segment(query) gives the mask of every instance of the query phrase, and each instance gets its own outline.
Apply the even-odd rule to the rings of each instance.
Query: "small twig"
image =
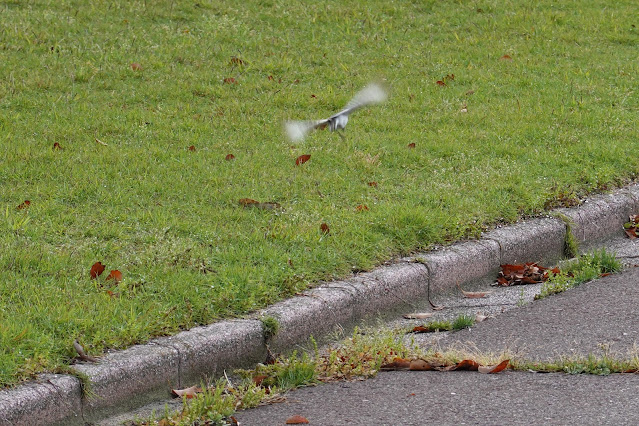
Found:
[[[75,339],[73,345],[81,360],[96,363],[94,362],[98,362],[98,359],[94,357],[90,356],[86,354],[83,348],[77,340],[78,339]]]
[[[104,146],[108,146],[108,144],[103,142],[97,138],[95,138],[95,141],[99,144]]]

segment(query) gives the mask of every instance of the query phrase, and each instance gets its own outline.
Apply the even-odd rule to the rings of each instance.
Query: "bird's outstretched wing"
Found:
[[[344,108],[343,110],[333,116],[343,115],[347,115],[362,107],[369,105],[385,102],[388,96],[386,90],[380,85],[375,83],[371,83],[355,95]]]
[[[285,122],[285,129],[288,136],[291,141],[295,142],[303,139],[309,131],[328,125],[328,118],[323,120],[292,121]]]
[[[289,121],[285,122],[285,129],[289,139],[294,142],[301,140],[311,131],[318,128],[323,128],[329,125],[335,118],[343,115],[347,116],[359,108],[369,105],[384,102],[388,96],[386,90],[380,85],[375,83],[371,83],[355,95],[341,111],[333,115],[327,119],[319,120],[297,121]],[[345,126],[347,119],[343,121]],[[333,124],[331,130],[335,129]]]

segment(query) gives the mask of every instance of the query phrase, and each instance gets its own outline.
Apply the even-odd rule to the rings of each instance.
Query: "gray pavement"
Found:
[[[436,424],[639,424],[639,374],[614,374],[608,376],[553,374],[507,371],[496,375],[485,375],[473,372],[385,372],[370,380],[322,385],[289,392],[286,402],[244,411],[235,416],[242,425],[283,425],[291,415],[305,416],[312,425],[413,425]],[[514,287],[494,290],[488,297],[480,299],[463,299],[460,294],[449,294],[438,298],[437,303],[446,306],[446,310],[435,313],[441,317],[481,311],[494,316],[468,329],[451,333],[411,335],[420,346],[427,348],[469,347],[484,353],[499,353],[506,349],[518,359],[547,361],[580,356],[607,354],[622,359],[639,355],[635,346],[639,341],[639,268],[632,265],[639,252],[639,244],[620,238],[606,242],[606,246],[624,259],[627,267],[623,273],[604,277],[559,294],[536,301],[531,301],[540,286]],[[394,319],[384,325],[393,328],[403,327],[424,321]]]
[[[363,425],[461,425],[465,424],[498,425],[558,424],[565,425],[618,425],[639,423],[639,413],[636,408],[639,391],[639,378],[635,375],[613,375],[605,377],[582,375],[518,373],[511,371],[494,375],[466,372],[392,372],[380,373],[376,378],[358,382],[340,383],[307,388],[290,393],[286,402],[240,412],[235,415],[242,426],[264,425],[283,425],[291,415],[300,415],[308,419],[310,425]]]

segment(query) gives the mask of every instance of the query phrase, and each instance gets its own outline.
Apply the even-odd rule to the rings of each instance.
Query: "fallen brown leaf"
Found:
[[[257,386],[261,386],[262,382],[269,376],[265,375],[257,375],[252,378],[253,383]]]
[[[391,362],[383,365],[380,368],[381,371],[387,371],[408,370],[411,364],[411,360],[397,357]]]
[[[477,371],[480,366],[476,361],[468,359],[461,361],[454,365],[447,367],[446,367],[445,371],[455,371],[460,370]]]
[[[193,386],[188,388],[182,389],[172,389],[171,391],[174,396],[179,397],[185,397],[188,399],[195,397],[198,393],[203,392],[201,388],[197,386]]]
[[[303,164],[310,160],[311,156],[310,154],[304,154],[306,155],[301,155],[297,158],[295,162],[296,166],[302,165]]]
[[[459,288],[465,298],[483,298],[492,293],[491,291],[485,292],[469,292],[465,291],[460,287],[459,283],[457,283],[457,287]]]
[[[488,316],[484,315],[480,312],[477,312],[475,318],[475,322],[481,322],[488,318]]]
[[[228,154],[225,158],[226,161],[229,161],[235,159],[235,156],[232,154]]]
[[[432,365],[426,361],[421,359],[417,359],[410,362],[409,370],[412,371],[430,371],[435,369],[433,365]]]
[[[507,368],[508,364],[509,364],[509,360],[505,360],[503,361],[497,365],[493,366],[481,366],[477,369],[480,373],[489,374],[495,374],[500,372],[506,368]]]
[[[106,280],[114,280],[116,284],[122,281],[123,277],[123,274],[118,270],[111,270],[109,274],[106,278]]]
[[[21,204],[17,206],[17,210],[20,210],[25,209],[29,207],[31,203],[29,200],[25,200],[25,201],[21,203]]]
[[[309,422],[306,418],[299,415],[294,415],[286,420],[285,424],[309,424]]]
[[[407,314],[403,315],[403,318],[408,319],[426,319],[431,317],[435,314],[433,313],[409,313],[411,314]]]
[[[95,279],[104,272],[105,268],[105,266],[99,262],[95,262],[97,263],[93,264],[90,270],[90,275],[91,279]]]
[[[325,234],[329,234],[330,233],[330,229],[328,225],[326,223],[322,223],[320,226],[320,228],[321,232]]]

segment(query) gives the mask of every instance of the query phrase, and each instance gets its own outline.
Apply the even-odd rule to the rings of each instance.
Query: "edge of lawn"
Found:
[[[459,242],[449,246],[389,262],[373,271],[359,274],[348,279],[326,283],[292,298],[277,303],[243,319],[222,321],[158,339],[120,351],[108,353],[96,362],[71,365],[68,374],[41,374],[34,380],[10,389],[0,390],[0,424],[83,424],[135,409],[151,402],[168,398],[171,391],[197,383],[206,377],[219,376],[226,370],[250,366],[266,360],[270,352],[285,352],[307,343],[310,335],[320,339],[334,331],[336,327],[351,325],[358,321],[399,310],[413,309],[435,295],[455,289],[458,283],[490,280],[496,276],[500,264],[533,261],[548,265],[553,264],[574,250],[574,243],[586,247],[620,232],[629,215],[639,213],[639,184],[633,184],[608,194],[592,196],[576,208],[560,208],[543,217],[525,220],[484,233],[480,239]]]

